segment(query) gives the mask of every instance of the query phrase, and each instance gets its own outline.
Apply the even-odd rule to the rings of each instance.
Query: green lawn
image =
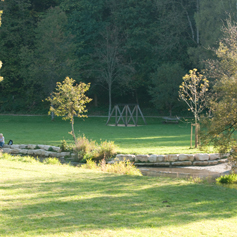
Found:
[[[99,172],[66,166],[46,165],[39,163],[26,163],[0,159],[0,237],[9,237],[48,236],[52,237],[73,236],[108,236],[119,237],[140,236],[144,237],[165,236],[236,236],[237,210],[237,190],[230,189],[215,185],[196,184],[189,181],[157,177],[124,176]]]
[[[148,124],[136,127],[122,127],[106,126],[106,118],[91,117],[83,119],[75,118],[75,133],[83,135],[84,133],[87,138],[95,140],[98,142],[102,140],[114,141],[119,147],[119,153],[152,154],[186,153],[194,153],[201,152],[195,149],[190,149],[190,123],[182,122],[178,124],[163,124],[162,119],[156,118],[146,118]],[[7,142],[11,138],[14,142],[14,144],[39,144],[60,145],[62,140],[65,139],[68,143],[72,142],[72,136],[67,133],[71,131],[71,126],[69,121],[64,121],[58,117],[52,122],[49,116],[10,116],[0,115],[0,130],[4,135]],[[143,124],[142,120],[140,124]]]

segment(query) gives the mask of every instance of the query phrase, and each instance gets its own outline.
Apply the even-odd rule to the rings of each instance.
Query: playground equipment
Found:
[[[115,117],[115,126],[118,126],[120,121],[122,121],[126,128],[129,124],[131,120],[136,127],[138,125],[138,121],[139,113],[142,118],[146,126],[146,122],[141,110],[138,104],[118,104],[114,106],[114,107],[108,118],[106,125],[109,123],[112,117]]]

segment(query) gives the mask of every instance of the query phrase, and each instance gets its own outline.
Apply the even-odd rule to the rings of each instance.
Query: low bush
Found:
[[[99,170],[100,169],[96,162],[91,159],[87,159],[86,162],[86,164],[84,164],[80,167],[83,168],[88,169]]]
[[[237,174],[233,173],[228,175],[222,176],[221,176],[216,179],[217,183],[228,184],[237,183]]]
[[[106,164],[106,160],[104,159],[101,160],[98,165],[95,161],[91,160],[93,159],[88,159],[86,164],[81,166],[83,168],[91,169],[95,170],[99,170],[105,172],[121,174],[126,175],[131,175],[142,176],[142,174],[140,170],[135,167],[133,163],[132,163],[128,160],[118,161],[120,160],[115,160],[115,162],[110,164]]]
[[[115,142],[106,141],[102,142],[99,144],[92,140],[89,141],[85,136],[77,138],[77,140],[75,146],[73,150],[76,155],[76,160],[79,161],[91,159],[92,160],[99,161],[103,159],[107,159],[106,160],[110,158],[114,155],[116,154],[116,147],[114,143]]]
[[[68,151],[69,150],[69,146],[66,141],[67,140],[62,140],[60,147],[61,151],[64,152]]]

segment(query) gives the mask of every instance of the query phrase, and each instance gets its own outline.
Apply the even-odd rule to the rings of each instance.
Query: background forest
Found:
[[[179,115],[187,111],[185,104],[178,99],[178,91],[184,75],[192,68],[205,69],[204,61],[215,57],[213,52],[222,36],[222,29],[226,19],[237,20],[236,0],[110,0],[6,0],[0,3],[0,7],[3,11],[0,33],[0,58],[3,63],[1,74],[4,78],[0,86],[0,113],[46,113],[49,107],[48,102],[41,102],[54,90],[56,83],[64,80],[66,76],[87,83],[92,83],[88,94],[93,100],[89,106],[89,111],[102,111],[106,114],[115,103],[138,103],[142,109],[148,109],[157,115]]]

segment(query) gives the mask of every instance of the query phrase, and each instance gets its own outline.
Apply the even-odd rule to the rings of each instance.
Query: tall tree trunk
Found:
[[[200,42],[199,32],[199,28],[198,25],[196,25],[197,37],[197,42],[198,46]],[[197,6],[196,4],[197,8],[197,13],[199,13],[199,3],[200,5],[199,1],[201,0],[197,0]]]
[[[199,147],[198,146],[198,139],[199,125],[197,121],[197,116],[195,116],[195,148]]]
[[[76,142],[76,138],[74,130],[74,117],[72,117],[71,122],[72,129],[71,133],[73,137],[74,141],[75,142]]]

